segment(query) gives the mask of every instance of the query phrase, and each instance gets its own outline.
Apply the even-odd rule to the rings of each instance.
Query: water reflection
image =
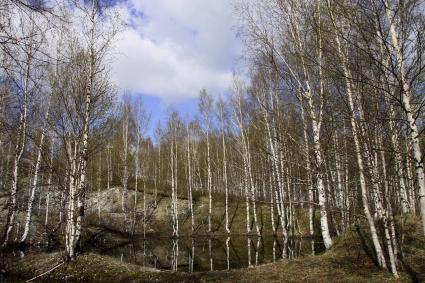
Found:
[[[171,270],[175,272],[178,271],[178,267],[179,251],[179,239],[172,239],[172,245],[173,247],[172,252],[171,269]],[[144,246],[146,246],[146,241],[143,241]],[[144,259],[146,256],[143,257],[143,258]],[[143,262],[145,262],[144,260]]]
[[[185,237],[176,239],[164,238],[155,238],[142,240],[131,243],[127,245],[104,249],[96,249],[98,252],[119,258],[124,262],[132,263],[144,266],[167,270],[188,272],[224,270],[255,266],[281,259],[291,259],[305,255],[311,254],[311,248],[309,244],[302,245],[303,241],[310,242],[310,239],[294,238],[256,237],[234,236],[230,237],[214,238],[203,237],[195,238]]]
[[[230,246],[229,248],[230,237],[227,237],[226,240],[226,256],[227,270],[230,270]]]

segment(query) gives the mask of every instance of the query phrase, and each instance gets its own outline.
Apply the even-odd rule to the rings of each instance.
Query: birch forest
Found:
[[[425,182],[424,178],[425,4],[423,0],[228,0],[239,25],[231,27],[243,46],[239,59],[245,68],[234,72],[226,92],[218,93],[205,87],[197,90],[196,107],[188,116],[171,105],[160,120],[153,119],[156,109],[112,79],[111,63],[119,58],[114,46],[132,23],[126,22],[118,6],[119,0],[0,0],[0,282],[207,282],[383,282],[425,282]]]

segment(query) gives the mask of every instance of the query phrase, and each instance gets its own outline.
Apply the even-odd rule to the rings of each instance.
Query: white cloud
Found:
[[[228,88],[240,49],[240,44],[235,37],[235,19],[230,0],[216,0],[212,1],[194,0],[128,0],[120,6],[131,27],[120,35],[115,50],[118,54],[115,58],[112,69],[113,79],[118,86],[134,92],[158,96],[166,100],[178,100],[197,96],[201,88],[206,88],[214,92],[223,92]]]

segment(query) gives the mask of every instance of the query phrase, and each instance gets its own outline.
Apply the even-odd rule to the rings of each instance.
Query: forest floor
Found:
[[[358,231],[365,231],[365,226],[359,229],[351,228],[341,237],[337,239],[333,247],[321,255],[304,257],[293,260],[282,260],[274,263],[266,264],[257,267],[226,271],[189,273],[161,271],[121,262],[117,259],[107,256],[90,253],[81,254],[76,261],[61,265],[56,269],[33,281],[34,282],[219,282],[223,283],[228,282],[425,282],[425,237],[420,234],[419,219],[411,217],[404,222],[405,235],[403,249],[404,256],[399,265],[401,278],[397,279],[387,271],[378,269],[368,254],[368,238],[364,242],[359,239]],[[50,270],[61,262],[62,254],[58,253],[29,255],[21,259],[12,261],[8,269],[9,273],[6,282],[22,282]]]
[[[282,260],[250,268],[235,269],[229,271],[199,272],[191,273],[162,271],[122,262],[117,258],[92,252],[84,252],[74,262],[62,263],[63,252],[41,253],[28,253],[22,258],[19,251],[0,259],[8,262],[0,263],[6,270],[0,270],[0,282],[22,282],[40,275],[33,282],[179,282],[354,282],[425,282],[425,238],[421,233],[419,217],[407,216],[402,219],[398,219],[399,231],[403,231],[402,243],[400,243],[399,260],[400,279],[396,279],[390,272],[376,268],[371,256],[371,246],[366,225],[360,221],[356,221],[360,227],[351,226],[345,234],[335,240],[334,246],[324,253],[314,256],[305,256],[291,260]],[[102,226],[119,232],[122,230],[123,216],[120,212],[120,198],[119,190],[113,190],[103,196]],[[161,230],[163,235],[167,235],[169,228],[167,224],[169,204],[168,196],[162,196],[157,207],[153,212],[147,227],[147,233],[157,234]],[[230,215],[233,233],[243,234],[246,227],[244,215],[244,204],[234,200],[230,202]],[[206,230],[207,200],[200,196],[194,203],[198,226],[196,235],[208,234]],[[224,234],[223,216],[224,206],[222,200],[216,199],[213,227],[215,231],[209,235]],[[265,233],[271,233],[269,215],[267,206],[259,204],[260,221]],[[92,212],[87,219],[90,228],[98,222],[96,206],[94,202],[89,207]],[[307,220],[301,208],[298,225],[301,235],[306,234]],[[190,231],[190,222],[185,215],[181,220],[182,235]],[[122,238],[114,236],[117,243],[128,240],[126,233],[121,233]],[[179,203],[180,211],[184,211],[188,203],[182,198]],[[39,242],[36,236],[41,227],[34,227],[34,236],[33,243]],[[152,193],[147,193],[147,204],[152,203]],[[140,201],[138,211],[142,210]],[[140,224],[137,233],[141,232]],[[64,237],[58,236],[59,241]],[[51,271],[59,263],[58,267]]]

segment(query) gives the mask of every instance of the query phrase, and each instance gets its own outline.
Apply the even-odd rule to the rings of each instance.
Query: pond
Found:
[[[312,255],[312,243],[310,239],[300,238],[277,238],[272,236],[262,237],[232,236],[230,237],[184,237],[176,239],[168,238],[150,238],[139,240],[105,249],[97,249],[97,252],[118,258],[123,262],[136,264],[142,266],[174,271],[193,272],[225,270],[234,269],[259,265],[276,261],[282,259],[292,259],[306,255]],[[314,243],[316,251],[321,249],[321,243]]]

